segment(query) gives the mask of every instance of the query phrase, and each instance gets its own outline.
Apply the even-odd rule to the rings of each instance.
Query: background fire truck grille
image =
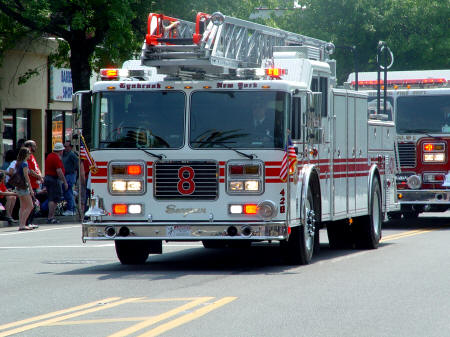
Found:
[[[156,199],[200,199],[207,200],[216,199],[218,192],[218,167],[217,162],[211,161],[172,161],[168,162],[155,162],[154,185],[154,194]],[[179,191],[180,184],[179,172],[182,167],[189,167],[193,169],[195,174],[193,181],[195,185],[191,185],[190,179],[189,172],[185,172],[183,176],[185,180],[183,187],[185,193],[190,187],[195,186],[193,192],[189,194],[184,194]],[[187,171],[182,169],[181,171]]]
[[[403,167],[415,167],[416,165],[416,144],[414,143],[399,143],[398,146],[399,152],[400,166]]]

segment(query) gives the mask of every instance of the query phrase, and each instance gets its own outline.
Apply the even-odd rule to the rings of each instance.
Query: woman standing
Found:
[[[32,198],[34,194],[29,178],[28,172],[29,170],[27,161],[30,156],[30,150],[25,147],[21,147],[18,153],[16,165],[15,170],[20,174],[22,178],[25,182],[25,189],[20,188],[16,188],[16,192],[19,197],[20,202],[19,217],[19,231],[24,230],[32,230],[33,228],[25,224],[29,215],[33,208],[33,202]]]

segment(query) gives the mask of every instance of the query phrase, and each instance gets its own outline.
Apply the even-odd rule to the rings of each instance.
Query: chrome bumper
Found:
[[[450,190],[445,190],[398,190],[397,193],[402,194],[403,198],[398,198],[399,204],[435,204],[439,205],[440,204],[450,204]]]
[[[97,222],[87,221],[82,223],[83,241],[90,240],[153,240],[188,241],[196,241],[213,239],[222,240],[252,240],[256,241],[275,240],[285,240],[288,236],[288,228],[286,222],[282,221],[266,222],[221,222],[195,223],[173,222],[169,223],[153,222]],[[126,227],[129,231],[129,235],[125,236],[118,235],[122,227]],[[229,228],[233,226],[237,230],[235,235],[229,235]],[[114,235],[107,235],[109,234],[114,233]]]

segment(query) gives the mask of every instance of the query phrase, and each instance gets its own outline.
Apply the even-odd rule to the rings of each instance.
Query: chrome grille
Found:
[[[398,145],[400,164],[401,168],[407,168],[416,167],[416,144],[414,143],[399,143]]]
[[[154,195],[156,199],[196,199],[211,200],[216,198],[218,194],[218,164],[214,161],[161,161],[154,164]]]

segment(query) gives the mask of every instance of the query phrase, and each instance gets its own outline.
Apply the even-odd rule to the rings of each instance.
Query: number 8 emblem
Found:
[[[184,195],[188,195],[192,194],[195,190],[195,181],[194,183],[195,172],[192,167],[186,166],[182,166],[178,171],[178,176],[179,180],[177,186],[178,191],[179,193]],[[187,173],[187,176],[185,176],[185,173]]]

